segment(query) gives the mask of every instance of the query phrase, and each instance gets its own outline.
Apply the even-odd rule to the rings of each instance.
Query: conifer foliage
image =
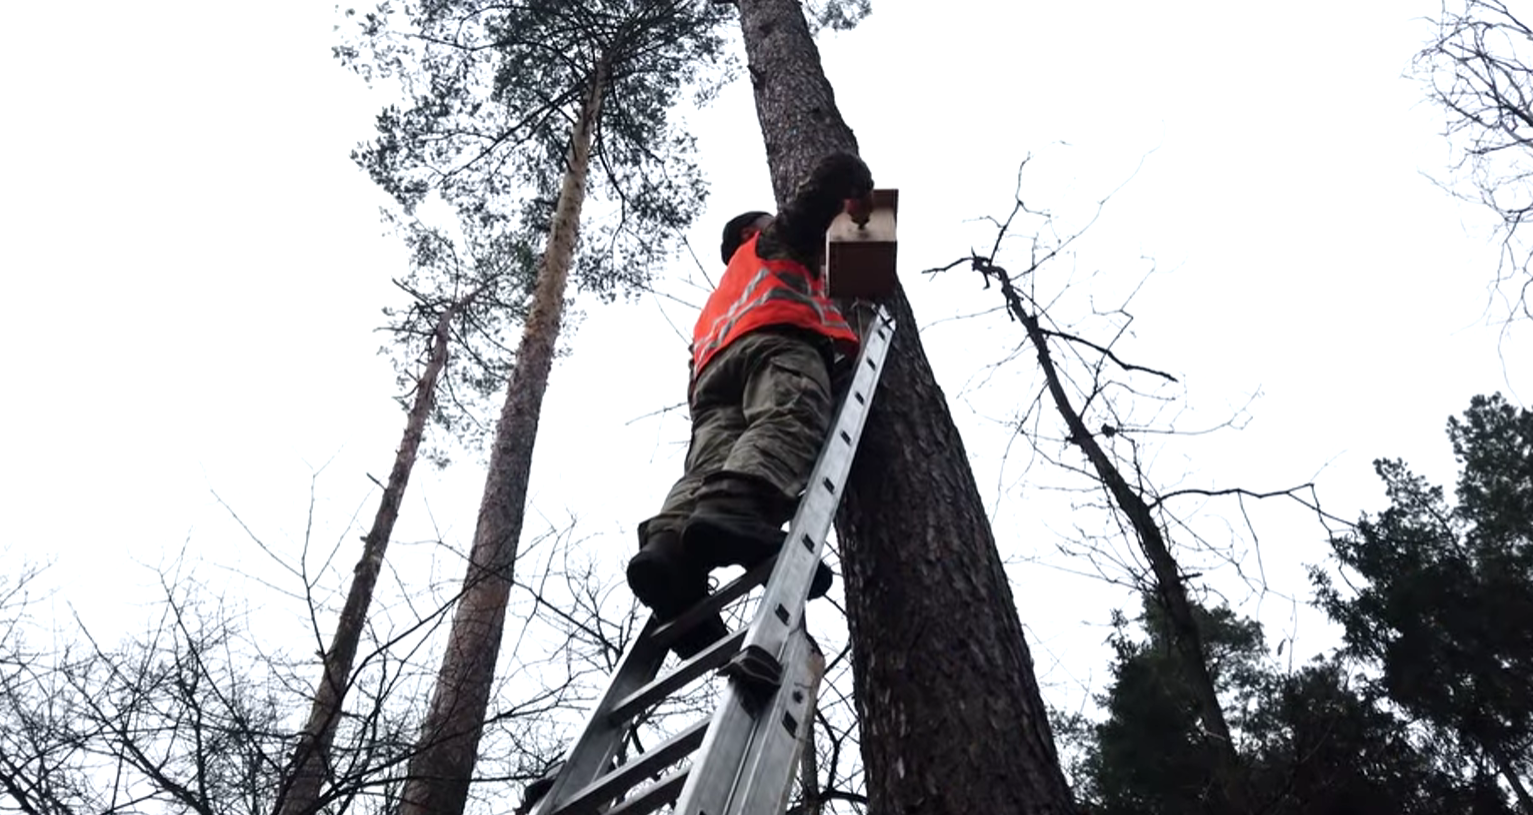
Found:
[[[706,70],[720,60],[721,46],[711,5],[667,0],[534,0],[512,4],[420,0],[363,14],[359,39],[338,49],[338,56],[370,79],[395,79],[409,100],[380,113],[377,139],[356,151],[355,158],[410,216],[434,194],[454,209],[460,230],[487,245],[542,246],[530,280],[528,304],[493,442],[468,565],[438,677],[397,811],[455,815],[465,808],[489,703],[523,519],[539,417],[566,306],[569,279],[607,298],[646,284],[653,267],[701,206],[704,187],[691,155],[691,139],[672,123],[672,111],[687,90],[707,95]],[[588,191],[608,204],[609,213],[581,238]]]

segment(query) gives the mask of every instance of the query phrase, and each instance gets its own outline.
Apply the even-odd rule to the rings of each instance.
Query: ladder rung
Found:
[[[709,615],[720,612],[724,607],[747,594],[753,589],[765,583],[771,574],[777,558],[772,557],[746,572],[693,606],[681,615],[657,628],[653,635],[656,642],[667,648],[679,632],[690,628],[698,621]]]
[[[706,717],[640,756],[594,781],[553,811],[552,815],[585,815],[596,812],[598,808],[639,783],[644,778],[655,774],[661,769],[678,761],[692,752],[701,744],[711,720]]]
[[[617,728],[672,693],[707,672],[723,666],[738,650],[746,635],[746,629],[742,628],[721,639],[671,672],[653,681],[618,702],[608,716],[608,724]]]
[[[692,768],[688,766],[677,770],[615,807],[607,811],[606,815],[644,815],[666,805],[673,803],[679,795]]]

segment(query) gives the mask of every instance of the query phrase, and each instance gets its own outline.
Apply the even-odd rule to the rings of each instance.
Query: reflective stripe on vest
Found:
[[[771,325],[791,325],[821,334],[831,340],[855,347],[859,339],[838,309],[825,297],[823,281],[812,277],[792,261],[766,261],[756,255],[754,237],[739,249],[694,328],[693,359],[695,376],[711,358],[740,334]],[[750,263],[761,263],[742,287],[738,282]],[[726,307],[720,298],[732,295],[733,299]]]
[[[787,286],[792,285],[780,275],[772,275],[770,269],[762,268],[725,315],[716,318],[707,335],[708,340],[699,350],[703,356],[708,356],[719,349],[741,318],[747,313],[773,300],[784,300],[809,307],[814,310],[818,322],[827,329],[851,331],[850,326],[837,310],[833,317],[813,297],[787,287],[774,286],[757,295],[755,288],[770,275]]]
[[[772,273],[768,268],[762,267],[746,285],[741,294],[725,313],[715,318],[703,337],[711,342],[704,344],[710,348],[717,345],[718,341],[728,333],[727,326],[732,326],[751,304],[747,302],[760,284]],[[719,329],[721,325],[726,325],[726,330],[720,334]]]

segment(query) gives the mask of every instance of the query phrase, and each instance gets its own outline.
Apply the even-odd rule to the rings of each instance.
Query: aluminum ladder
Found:
[[[803,620],[808,590],[831,526],[892,340],[894,322],[886,307],[878,306],[863,337],[855,370],[790,526],[781,554],[750,570],[680,616],[663,625],[652,616],[624,656],[606,690],[561,763],[527,797],[539,799],[529,815],[643,815],[675,802],[674,815],[783,815],[806,728],[814,712],[824,660],[808,636]],[[690,682],[715,669],[729,678],[716,711],[619,766],[614,766],[629,724]],[[665,675],[656,677],[675,637],[765,582],[752,624],[726,636]],[[632,795],[628,792],[690,755],[693,760]]]

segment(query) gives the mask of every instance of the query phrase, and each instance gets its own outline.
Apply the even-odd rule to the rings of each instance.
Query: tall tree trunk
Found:
[[[899,326],[837,519],[852,639],[854,679],[871,810],[888,814],[1065,813],[1074,812],[1011,592],[964,448],[923,350],[910,306],[901,288],[888,301]],[[856,140],[840,115],[797,0],[738,0],[745,45],[777,201],[782,202],[818,159],[834,150],[856,150]]]
[[[319,811],[321,789],[331,774],[330,752],[371,599],[431,410],[439,377],[447,361],[450,323],[460,303],[441,312],[434,330],[430,355],[417,387],[404,432],[372,526],[365,537],[363,555],[354,568],[354,576],[329,649],[324,653],[322,677],[316,688],[310,715],[293,755],[285,791],[279,794],[276,810],[281,815],[311,815]]]
[[[568,275],[578,235],[580,214],[585,194],[593,136],[608,75],[604,66],[593,73],[591,86],[573,130],[567,168],[538,272],[531,308],[525,322],[506,398],[498,424],[462,592],[454,616],[446,650],[399,805],[398,815],[460,815],[466,802],[499,651],[520,534],[541,407],[561,325]]]

